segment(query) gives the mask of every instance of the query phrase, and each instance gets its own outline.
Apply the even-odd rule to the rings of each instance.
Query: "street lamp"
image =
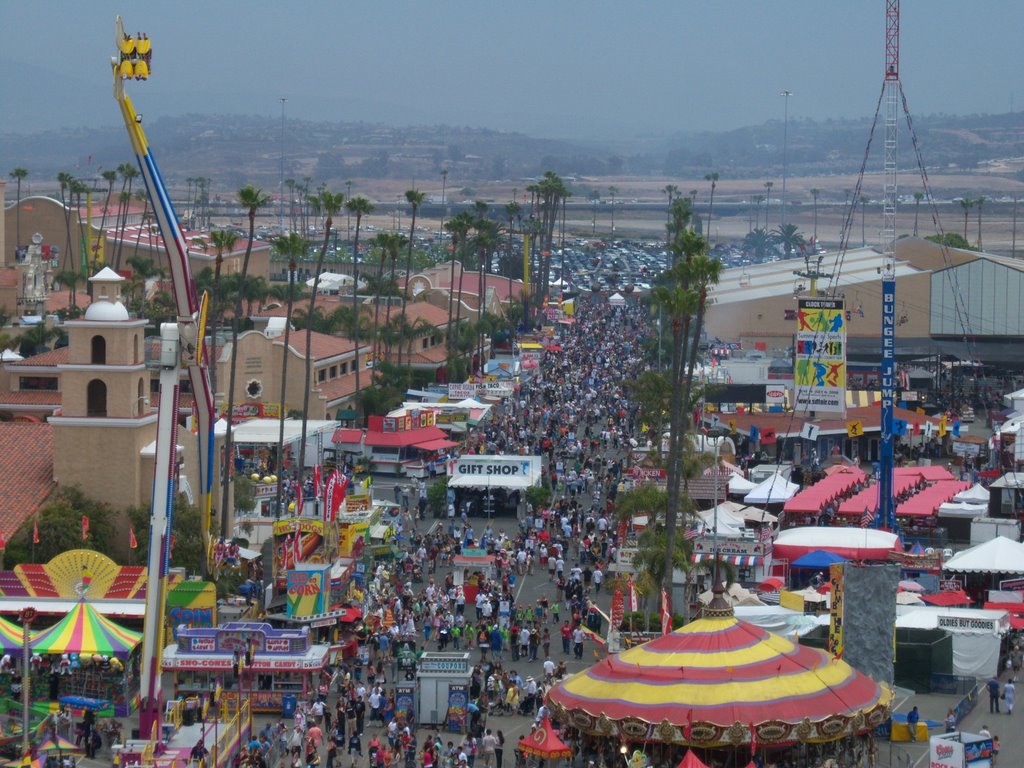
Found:
[[[790,96],[794,94],[788,90],[784,90],[779,94],[784,97],[784,135],[783,154],[782,185],[781,200],[782,208],[780,226],[785,227],[785,216],[787,168],[788,132],[788,101]]]
[[[279,100],[281,105],[281,130],[280,151],[279,214],[279,231],[282,236],[285,234],[284,219],[284,156],[285,134],[285,105],[288,99],[282,96]]]

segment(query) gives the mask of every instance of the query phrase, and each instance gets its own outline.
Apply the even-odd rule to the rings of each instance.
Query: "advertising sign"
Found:
[[[939,591],[958,591],[962,589],[962,582],[957,579],[941,579],[939,582]]]
[[[830,567],[831,601],[828,640],[828,651],[835,658],[842,658],[844,647],[843,609],[844,573],[844,563],[832,563]]]
[[[273,528],[275,551],[274,560],[277,589],[282,590],[286,588],[286,574],[298,563],[324,563],[324,539],[325,523],[321,520],[313,518],[293,518],[275,521]]]
[[[172,629],[173,637],[177,639],[178,627],[209,628],[216,626],[216,602],[217,598],[215,585],[211,582],[191,582],[187,581],[179,584],[167,594],[167,611],[168,621]]]
[[[448,691],[448,706],[445,720],[448,732],[459,733],[463,730],[468,710],[468,690],[466,685],[458,684],[450,684]]]
[[[479,479],[481,485],[500,485],[503,478],[513,479],[517,481],[524,480],[530,485],[540,485],[541,459],[537,456],[472,455],[460,457],[454,464],[454,474],[456,478],[465,477]]]
[[[327,595],[329,591],[330,567],[322,565],[300,564],[287,572],[287,586],[286,615],[295,618],[304,618],[324,613],[327,609]]]
[[[969,632],[981,632],[995,634],[997,629],[997,619],[978,618],[950,615],[939,615],[937,618],[937,628]]]
[[[929,754],[929,768],[965,768],[964,744],[960,742],[935,737],[931,739]]]
[[[795,394],[794,409],[799,412],[841,412],[845,411],[846,369],[846,327],[843,301],[838,299],[807,299],[799,299],[797,318],[796,349],[794,374]]]
[[[415,704],[415,685],[397,685],[395,695],[395,715],[404,714],[404,722],[409,723],[414,722]]]
[[[478,385],[474,383],[448,383],[448,399],[451,401],[459,401],[476,397],[478,389]]]

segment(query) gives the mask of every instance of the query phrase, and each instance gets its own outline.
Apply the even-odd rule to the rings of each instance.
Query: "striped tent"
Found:
[[[66,653],[97,654],[125,659],[141,641],[142,633],[126,629],[108,619],[83,600],[57,624],[36,634],[31,644],[33,653],[46,654],[62,654]]]
[[[753,736],[759,748],[801,742],[828,742],[869,731],[890,717],[893,691],[819,650],[801,645],[735,618],[731,608],[718,597],[704,612],[704,618],[645,644],[607,658],[557,684],[547,698],[554,717],[587,733],[630,742],[641,740],[705,747],[749,748]]]
[[[0,617],[0,645],[4,654],[9,654],[13,657],[21,659],[23,644],[22,628],[18,625],[10,621]]]

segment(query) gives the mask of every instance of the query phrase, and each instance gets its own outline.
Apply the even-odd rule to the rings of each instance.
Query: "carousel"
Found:
[[[735,618],[719,585],[715,598],[697,621],[640,646],[609,657],[553,686],[546,699],[552,715],[563,727],[563,736],[599,763],[618,764],[626,754],[641,755],[647,765],[676,766],[682,759],[716,761],[727,766],[745,766],[758,754],[767,760],[784,757],[796,765],[817,765],[825,757],[842,755],[846,765],[867,764],[875,753],[873,729],[890,718],[893,691],[820,650],[804,646]]]

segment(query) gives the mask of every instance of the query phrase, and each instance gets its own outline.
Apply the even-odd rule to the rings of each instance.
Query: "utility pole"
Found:
[[[787,171],[788,135],[788,101],[790,96],[794,94],[788,90],[784,90],[779,94],[784,97],[784,131],[783,154],[782,180],[781,201],[781,208],[780,227],[785,227],[786,211],[786,193]]]

